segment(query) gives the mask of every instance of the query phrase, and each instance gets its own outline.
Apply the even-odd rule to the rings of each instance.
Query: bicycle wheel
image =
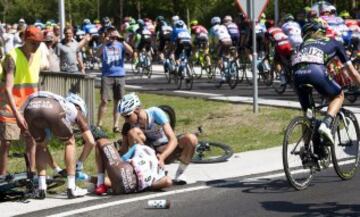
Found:
[[[359,163],[359,126],[357,120],[355,116],[352,112],[348,110],[342,109],[339,113],[335,121],[334,127],[335,131],[335,144],[331,148],[332,158],[335,170],[337,174],[341,179],[346,180],[351,179],[355,174],[357,170]]]
[[[194,155],[191,162],[194,163],[212,163],[223,162],[227,160],[233,155],[233,151],[230,146],[226,145],[226,144],[214,142],[206,141],[199,141],[198,145],[196,147]]]
[[[311,148],[313,147],[311,136],[312,134],[311,123],[307,118],[303,117],[295,117],[290,123],[286,129],[283,144],[282,154],[284,171],[289,184],[297,190],[303,190],[309,186],[313,177],[313,173],[314,161],[311,156],[312,152]]]
[[[279,94],[283,94],[285,91],[287,86],[287,82],[285,77],[285,73],[283,69],[278,73],[275,72],[277,71],[273,69],[276,74],[276,77],[273,83],[273,87],[275,91]]]
[[[191,90],[193,86],[194,79],[193,74],[193,67],[191,65],[187,64],[185,70],[184,84],[186,89],[189,90]]]
[[[180,69],[179,67],[178,71],[175,71],[174,79],[177,89],[181,89],[183,80],[184,78],[182,70],[183,70],[185,69]]]
[[[237,86],[239,80],[239,76],[236,63],[235,61],[231,61],[229,67],[229,72],[227,80],[228,84],[232,90],[233,89]]]
[[[65,178],[61,177],[50,177],[50,176],[46,178],[47,188],[48,191],[52,189],[56,188],[65,184]]]
[[[157,106],[165,112],[169,119],[171,127],[173,128],[171,129],[175,129],[176,125],[176,115],[175,111],[171,106],[167,105],[159,105],[161,106]]]

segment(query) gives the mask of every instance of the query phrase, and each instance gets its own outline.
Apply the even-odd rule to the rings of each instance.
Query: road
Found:
[[[26,214],[25,217],[36,216],[66,216],[70,215],[83,216],[92,216],[96,217],[101,216],[158,217],[165,216],[180,217],[184,216],[189,217],[195,217],[206,216],[206,217],[271,216],[277,217],[282,216],[354,216],[360,216],[360,204],[359,189],[360,175],[349,181],[341,181],[331,168],[316,175],[311,186],[307,190],[301,191],[296,191],[289,187],[282,173],[277,175],[254,177],[241,177],[197,184],[180,188],[173,188],[169,189],[164,193],[154,193],[156,198],[145,198],[152,195],[146,193],[130,196],[117,196],[94,203],[80,204],[49,210]],[[170,209],[148,209],[146,204],[149,199],[166,199],[170,201],[171,205]]]

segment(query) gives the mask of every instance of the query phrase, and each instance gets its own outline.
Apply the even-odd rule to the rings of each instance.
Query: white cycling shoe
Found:
[[[69,189],[68,187],[67,191],[67,195],[68,199],[72,199],[82,197],[84,196],[89,192],[85,189],[83,189],[77,186],[76,185],[75,189]]]
[[[321,136],[326,137],[324,138],[330,142],[332,143],[330,144],[334,144],[334,139],[330,128],[327,127],[325,123],[321,123],[319,127],[318,132],[319,132]]]

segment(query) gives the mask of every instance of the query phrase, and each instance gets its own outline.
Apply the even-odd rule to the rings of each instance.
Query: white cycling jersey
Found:
[[[216,25],[214,25],[210,30],[210,34],[215,40],[222,41],[231,41],[231,37],[226,26],[218,24]]]
[[[301,34],[302,34],[300,25],[296,22],[292,21],[287,21],[289,22],[284,23],[281,28],[282,28],[283,32],[287,35],[292,47],[298,47],[303,41]]]

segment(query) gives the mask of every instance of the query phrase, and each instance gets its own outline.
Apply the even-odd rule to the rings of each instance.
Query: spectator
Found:
[[[131,56],[133,52],[131,46],[126,43],[115,28],[109,27],[105,35],[104,42],[97,50],[97,56],[101,57],[102,63],[101,94],[101,102],[99,108],[98,115],[98,119],[97,126],[102,127],[102,119],[106,109],[110,97],[111,91],[112,93],[114,102],[113,105],[113,132],[119,132],[118,122],[119,120],[119,114],[117,111],[117,104],[122,98],[124,94],[125,90],[125,73],[124,64],[125,50]]]
[[[85,46],[91,39],[90,35],[86,35],[78,44],[74,38],[73,28],[69,26],[67,26],[64,30],[65,38],[59,43],[57,43],[56,48],[59,49],[60,55],[60,65],[61,71],[66,72],[72,72],[70,73],[79,72],[85,74],[85,69],[82,61],[81,52],[81,48]]]
[[[7,24],[6,23],[4,31],[1,36],[4,43],[3,45],[4,47],[4,53],[6,54],[11,50],[14,48],[14,41],[15,35],[11,33],[11,25]]]
[[[25,42],[23,46],[11,50],[6,56],[4,64],[4,71],[0,85],[0,96],[1,100],[0,111],[0,138],[1,142],[0,149],[0,175],[5,175],[9,149],[11,141],[15,140],[19,140],[21,134],[25,140],[27,152],[29,158],[32,171],[35,171],[35,143],[28,130],[28,127],[23,115],[20,111],[20,108],[30,94],[38,91],[37,86],[38,86],[39,78],[41,56],[38,48],[43,38],[43,36],[40,30],[33,26],[29,26],[24,33],[24,38]]]
[[[49,64],[47,70],[51,72],[60,72],[60,60],[56,52],[56,49],[54,49],[54,45],[57,43],[58,39],[54,34],[53,32],[48,32],[45,34],[44,41],[47,49],[46,56],[47,59]]]

